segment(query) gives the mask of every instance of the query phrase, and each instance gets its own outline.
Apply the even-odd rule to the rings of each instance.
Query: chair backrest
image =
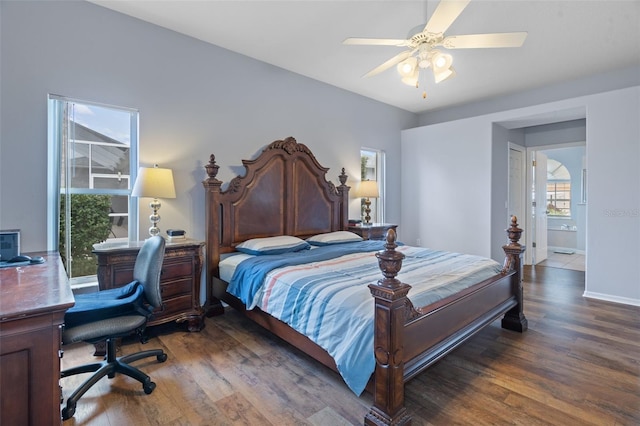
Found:
[[[161,306],[162,300],[160,289],[160,276],[164,257],[165,247],[165,241],[163,237],[156,235],[146,240],[140,250],[138,254],[134,265],[133,278],[141,283],[144,288],[145,297],[148,303],[155,308]]]

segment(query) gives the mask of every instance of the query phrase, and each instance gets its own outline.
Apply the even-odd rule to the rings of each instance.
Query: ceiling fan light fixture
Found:
[[[415,76],[407,77],[405,77],[401,79],[401,82],[407,85],[415,87],[418,87],[418,74],[417,72]]]
[[[455,76],[455,71],[453,67],[449,67],[448,69],[440,70],[435,70],[434,68],[434,75],[435,83],[439,83]]]
[[[400,75],[404,78],[412,77],[416,71],[417,61],[416,57],[410,57],[405,60],[401,62],[397,65],[397,70]]]
[[[419,73],[419,68],[415,67],[414,66],[412,73],[408,75],[404,76],[404,74],[401,79],[401,82],[407,85],[417,87],[418,83]]]
[[[434,70],[434,73],[438,72],[442,70],[447,70],[451,67],[452,63],[452,57],[450,54],[446,54],[436,50],[433,50],[430,58],[432,66]]]
[[[430,63],[428,59],[422,59],[418,62],[418,66],[423,69],[425,69],[429,67],[430,65]]]
[[[354,38],[344,39],[343,44],[404,47],[408,49],[394,56],[364,75],[364,77],[370,77],[391,68],[395,65],[403,83],[418,86],[418,77],[419,71],[431,67],[436,84],[455,76],[455,71],[452,66],[453,59],[452,55],[438,51],[436,47],[447,49],[503,48],[512,47],[520,47],[527,36],[527,32],[490,33],[459,35],[445,35],[449,28],[472,0],[439,0],[438,4],[425,25],[420,25],[411,29],[406,39]],[[426,99],[426,90],[422,97]],[[422,78],[426,78],[425,72]]]

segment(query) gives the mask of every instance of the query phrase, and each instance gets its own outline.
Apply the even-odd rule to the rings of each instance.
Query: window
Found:
[[[101,105],[50,95],[49,100],[49,125],[48,242],[48,250],[59,250],[72,285],[95,281],[96,261],[92,252],[93,244],[106,241],[133,240],[137,234],[137,220],[128,220],[137,217],[137,202],[132,202],[130,191],[137,169],[137,154],[138,112],[130,109]]]
[[[384,179],[385,153],[383,151],[366,148],[361,148],[361,180],[369,180],[376,181],[378,185],[379,198],[370,198],[371,203],[370,210],[371,222],[380,223],[384,223],[384,188],[385,190]],[[365,210],[364,198],[361,201],[361,219],[364,220],[365,215],[364,208]]]
[[[561,163],[552,159],[548,159],[547,168],[547,196],[546,198],[548,215],[552,217],[571,217],[571,179],[570,174],[566,167]]]

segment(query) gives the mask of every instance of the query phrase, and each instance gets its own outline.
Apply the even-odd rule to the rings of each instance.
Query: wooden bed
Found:
[[[223,182],[216,178],[219,167],[213,154],[205,167],[209,177],[203,182],[206,193],[206,259],[207,297],[205,308],[208,316],[224,313],[221,301],[243,312],[254,321],[334,370],[336,366],[330,355],[322,348],[284,323],[257,308],[246,310],[242,302],[225,291],[228,284],[220,279],[218,267],[222,254],[234,252],[237,244],[252,238],[289,235],[305,238],[321,233],[346,230],[348,221],[349,188],[344,168],[339,176],[340,185],[336,186],[325,179],[328,169],[321,166],[308,148],[290,137],[270,143],[255,160],[242,160],[247,173],[231,180],[226,188],[222,189]],[[411,419],[404,405],[404,383],[426,369],[484,327],[502,316],[502,328],[521,332],[527,329],[527,321],[523,313],[521,264],[524,247],[518,243],[522,231],[513,217],[507,230],[508,242],[504,247],[505,259],[501,273],[461,292],[427,306],[414,307],[407,296],[411,286],[395,279],[402,266],[403,253],[395,251],[395,231],[388,232],[385,250],[376,253],[383,278],[369,286],[375,308],[374,351],[376,366],[369,388],[374,397],[374,403],[363,422],[370,425],[390,425],[409,424]]]

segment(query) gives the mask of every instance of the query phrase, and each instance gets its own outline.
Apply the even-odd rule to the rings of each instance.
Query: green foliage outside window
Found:
[[[361,156],[361,178],[363,181],[366,177],[366,168],[369,158],[365,156]]]
[[[109,215],[111,203],[111,195],[71,194],[71,245],[70,249],[71,263],[71,272],[67,271],[69,277],[77,277],[91,275],[95,275],[97,269],[95,257],[92,253],[93,244],[105,241],[110,234],[112,225]],[[63,195],[60,206],[60,234],[59,250],[66,268],[68,263],[66,257],[65,225],[64,217],[66,199]]]

